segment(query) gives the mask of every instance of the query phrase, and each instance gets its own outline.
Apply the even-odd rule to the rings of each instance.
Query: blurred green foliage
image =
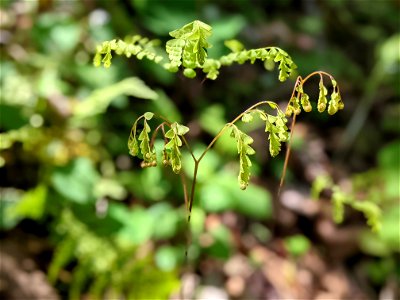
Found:
[[[399,96],[398,18],[396,2],[324,1],[318,4],[310,1],[252,1],[252,6],[243,1],[178,1],[132,0],[118,3],[111,1],[1,1],[0,114],[0,173],[1,177],[0,224],[2,237],[18,234],[18,228],[37,235],[35,228],[23,224],[27,219],[41,228],[54,249],[51,261],[45,260],[49,279],[63,297],[117,298],[123,296],[130,299],[167,298],[180,288],[179,274],[184,262],[185,228],[183,193],[178,179],[170,172],[157,168],[140,170],[138,161],[129,159],[126,141],[132,122],[146,111],[153,111],[190,126],[199,143],[194,150],[201,151],[221,126],[255,101],[267,98],[287,101],[288,87],[276,88],[276,74],[266,74],[261,66],[235,66],[221,72],[219,83],[210,82],[204,87],[198,82],[175,76],[147,62],[114,58],[112,67],[107,70],[93,67],[92,60],[96,45],[105,40],[137,34],[146,35],[166,41],[170,31],[198,18],[212,25],[214,30],[209,53],[214,58],[228,53],[222,41],[237,38],[254,48],[273,44],[288,50],[299,66],[299,75],[321,68],[335,74],[348,104],[343,114],[332,120],[314,113],[304,117],[305,124],[318,122],[321,134],[331,137],[333,131],[347,126],[344,161],[351,172],[361,173],[351,177],[353,186],[360,186],[361,196],[379,201],[383,207],[381,232],[376,235],[366,231],[360,238],[366,272],[375,285],[382,286],[396,271],[398,248],[398,171],[399,143],[395,141],[400,131],[398,123],[400,113]],[[265,244],[275,238],[269,228],[273,211],[273,188],[279,175],[280,163],[271,163],[261,151],[254,161],[253,175],[256,183],[244,193],[236,188],[237,165],[231,163],[236,157],[235,141],[228,136],[217,143],[204,160],[199,172],[198,200],[194,205],[190,227],[193,242],[189,252],[191,262],[199,271],[204,256],[223,261],[239,251],[230,226],[222,222],[211,227],[209,216],[233,212],[246,218],[240,235],[252,235]],[[295,257],[308,251],[309,243],[319,243],[296,227],[297,235],[289,234],[285,248]],[[294,169],[289,184],[299,180],[298,172]],[[187,153],[183,153],[184,166],[190,166]],[[318,99],[317,93],[310,92],[311,98]]]

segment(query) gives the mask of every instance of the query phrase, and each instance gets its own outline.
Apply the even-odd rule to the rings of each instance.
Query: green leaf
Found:
[[[155,224],[152,217],[141,207],[136,206],[133,210],[129,210],[126,206],[119,204],[112,203],[109,207],[109,214],[116,220],[123,224],[117,233],[118,238],[122,240],[128,241],[135,245],[139,245],[149,240],[152,236],[155,228]]]
[[[180,250],[170,246],[161,246],[157,251],[155,255],[155,260],[156,264],[161,270],[166,271],[172,271],[177,266],[178,262],[178,255],[177,250]]]
[[[214,173],[213,176],[207,178],[202,185],[199,195],[200,205],[208,212],[220,212],[228,210],[232,210],[249,217],[253,219],[264,220],[272,215],[271,195],[268,191],[255,185],[248,186],[246,192],[237,189],[235,185],[235,180],[237,183],[237,179],[234,174],[224,171],[225,172]]]
[[[112,52],[113,51],[118,55],[125,55],[126,57],[130,57],[133,55],[140,59],[146,58],[157,63],[161,62],[163,58],[158,53],[159,51],[157,47],[160,41],[154,40],[150,40],[146,38],[142,38],[139,34],[134,36],[128,37],[124,40],[118,40],[114,39],[110,41],[106,41],[96,47],[96,53],[94,57],[93,62],[96,67],[100,65],[102,61],[104,65],[107,68],[111,66]]]
[[[130,155],[135,156],[137,156],[139,152],[139,146],[137,140],[134,138],[130,138],[128,142],[128,146]]]
[[[287,141],[289,137],[288,128],[286,125],[287,121],[284,114],[280,110],[278,106],[276,108],[278,111],[277,116],[273,116],[268,114],[263,114],[268,118],[262,117],[262,119],[266,119],[265,132],[269,133],[268,140],[269,138],[269,151],[272,157],[277,156],[281,150],[281,143]]]
[[[154,115],[155,114],[151,112],[147,112],[143,115],[144,117],[147,121],[148,121],[152,119]]]
[[[169,239],[173,237],[177,232],[180,219],[179,216],[179,212],[176,210],[169,204],[165,202],[161,202],[151,206],[148,210],[148,213],[152,216],[154,221],[157,225],[155,229],[153,238],[157,239]]]
[[[253,148],[251,148],[250,144],[253,143],[253,139],[249,136],[244,133],[240,130],[234,125],[232,125],[233,130],[232,131],[231,136],[235,138],[237,143],[237,150],[239,155],[240,163],[240,170],[238,178],[239,185],[242,190],[246,189],[249,183],[250,177],[250,168],[252,164],[250,159],[249,159],[248,155],[253,155],[255,152]]]
[[[136,132],[137,122],[136,120],[131,129],[130,135],[128,141],[128,147],[130,155],[135,156],[133,157],[138,156],[139,152],[139,147],[138,142],[136,138]]]
[[[73,161],[64,167],[59,167],[55,168],[51,176],[51,182],[55,190],[64,197],[73,202],[82,203],[94,202],[95,198],[93,193],[93,189],[95,184],[99,178],[98,174],[90,160],[86,158],[78,158]]]
[[[108,107],[112,102],[113,100],[122,95],[126,95],[136,97],[136,98],[154,100],[158,97],[157,93],[151,89],[140,79],[135,77],[131,77],[109,86],[96,90],[83,101],[79,102],[74,108],[74,116],[81,118],[85,118],[99,114],[105,112]]]
[[[217,61],[219,60],[211,59],[206,59],[203,65],[203,72],[207,74],[207,78],[214,80],[216,79],[219,73],[219,69],[221,66],[221,62]]]
[[[244,45],[239,41],[235,39],[231,39],[233,40],[228,40],[224,42],[224,45],[229,48],[232,52],[239,52],[243,50],[244,49]]]
[[[144,120],[144,127],[140,134],[138,138],[139,141],[141,141],[139,146],[140,148],[141,153],[143,157],[142,167],[148,167],[152,166],[152,167],[157,165],[157,161],[156,154],[154,149],[154,145],[150,145],[150,139],[148,134],[151,130],[150,127],[147,122],[145,118]]]
[[[317,107],[318,107],[318,111],[321,113],[326,110],[327,100],[326,96],[327,94],[327,88],[324,86],[323,81],[321,78],[319,85],[319,95]]]
[[[183,125],[181,125],[175,122],[175,123],[172,124],[172,128],[173,128],[177,135],[182,136],[186,134],[189,130],[189,128]]]
[[[171,129],[167,131],[165,135],[166,138],[171,139],[175,136],[175,133],[173,129]]]
[[[330,101],[329,100],[328,109],[328,114],[332,115],[336,113],[338,111],[339,107],[337,102],[336,102],[335,98],[332,97]]]
[[[39,220],[43,215],[46,207],[47,187],[43,185],[38,185],[37,187],[25,193],[21,200],[18,203],[12,210],[12,213],[20,217],[25,218],[29,218],[35,220]]]
[[[290,100],[286,110],[285,115],[289,117],[294,113],[295,115],[299,115],[301,112],[300,104],[300,100],[298,96],[297,94],[297,96],[293,96]],[[301,93],[300,91],[299,93]]]
[[[185,68],[183,73],[185,77],[192,78],[196,77],[196,73],[193,69],[189,68]]]
[[[253,119],[253,117],[251,113],[245,113],[244,115],[243,113],[242,120],[244,123],[248,123],[252,121]]]
[[[203,65],[207,57],[207,53],[204,49],[212,47],[207,41],[207,39],[211,34],[211,26],[208,25],[200,21],[196,20],[183,26],[182,28],[170,32],[170,35],[175,38],[167,42],[166,50],[171,61],[167,68],[174,71],[182,64],[185,68],[184,75],[190,78],[194,78],[196,74],[193,68],[200,67]]]
[[[179,149],[183,144],[180,136],[182,136],[188,132],[189,128],[183,125],[179,124],[175,122],[171,124],[171,129],[165,134],[165,138],[170,140],[165,144],[163,153],[164,155],[164,160],[165,160],[164,164],[170,164],[173,170],[176,174],[180,173],[182,166],[181,157],[181,153]]]
[[[109,178],[101,178],[96,184],[94,188],[94,193],[97,199],[107,197],[112,199],[121,200],[125,199],[127,195],[126,189],[120,184],[117,180]]]
[[[309,112],[313,109],[312,108],[311,104],[309,100],[309,96],[305,93],[304,92],[301,96],[301,104],[303,108],[303,109],[305,112]]]

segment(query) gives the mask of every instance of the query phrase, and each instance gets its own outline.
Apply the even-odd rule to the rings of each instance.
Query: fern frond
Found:
[[[140,145],[139,146],[143,157],[143,161],[141,165],[143,167],[156,166],[157,164],[156,156],[154,148],[150,143],[149,133],[151,130],[150,126],[148,124],[146,119],[144,119],[144,127],[139,136],[138,139],[140,141]]]
[[[229,66],[235,63],[242,64],[249,61],[253,64],[257,59],[265,62],[266,69],[270,70],[270,65],[276,63],[279,65],[279,80],[284,81],[290,76],[297,67],[289,55],[282,49],[275,47],[268,47],[246,50],[240,42],[235,40],[226,41],[225,44],[232,52],[217,59],[208,58],[207,48],[213,46],[206,40],[212,35],[212,27],[207,24],[197,20],[187,24],[180,28],[169,33],[174,38],[166,42],[165,50],[170,62],[162,64],[164,68],[171,72],[177,72],[181,66],[185,69],[183,73],[186,77],[193,78],[197,75],[195,69],[202,69],[209,79],[215,80],[219,74],[219,70],[221,66]],[[139,35],[136,35],[124,41],[115,39],[110,41],[106,41],[97,47],[93,62],[95,66],[99,66],[103,63],[104,67],[110,67],[113,52],[118,55],[135,56],[139,59],[147,58],[157,63],[161,62],[163,58],[158,52],[156,48],[158,44],[158,40],[149,40]]]
[[[127,37],[125,41],[114,39],[110,41],[104,41],[101,45],[97,46],[96,51],[93,62],[96,67],[100,66],[103,62],[103,66],[107,68],[111,66],[112,52],[118,55],[124,55],[127,57],[136,56],[140,60],[144,58],[151,60],[157,63],[161,62],[163,58],[156,49],[156,46],[158,46],[159,42],[158,40],[150,40],[146,38],[139,35],[133,35],[135,36]]]
[[[279,80],[284,81],[290,76],[297,67],[289,55],[283,50],[279,48],[275,47],[265,47],[261,48],[248,50],[235,51],[218,59],[221,66],[229,66],[235,63],[242,64],[248,61],[252,64],[257,60],[264,61],[271,61],[275,62],[279,64]],[[214,63],[214,68],[210,68],[208,69],[214,73],[221,67]],[[208,77],[212,79],[214,78]]]
[[[163,66],[170,71],[176,72],[181,64],[185,69],[184,75],[191,78],[195,77],[196,73],[193,69],[202,67],[207,57],[207,53],[206,49],[212,46],[207,42],[207,38],[212,34],[211,30],[211,26],[200,21],[196,20],[174,31],[170,32],[170,35],[175,38],[168,41],[166,45],[166,51],[171,61]]]
[[[143,159],[141,166],[144,167],[152,167],[157,165],[157,159],[154,147],[150,141],[149,134],[151,131],[151,129],[147,122],[153,118],[154,114],[150,112],[146,112],[146,113],[137,119],[133,125],[130,134],[128,141],[128,147],[130,155],[137,156],[141,155]],[[138,121],[143,118],[143,124],[144,126],[138,137],[136,137],[137,125]]]
[[[231,137],[235,137],[237,144],[237,150],[239,155],[240,163],[240,169],[238,179],[239,185],[242,190],[246,189],[249,183],[250,177],[250,168],[252,164],[249,155],[255,154],[254,149],[250,146],[253,142],[252,138],[243,132],[236,126],[232,124],[232,128]]]
[[[175,122],[175,123],[171,124],[171,129],[165,133],[165,137],[170,141],[165,144],[163,152],[164,160],[164,164],[166,165],[170,164],[174,173],[179,174],[182,168],[181,161],[181,153],[179,148],[183,145],[182,140],[182,136],[186,134],[189,130],[189,128],[185,126],[179,124]]]
[[[277,156],[281,150],[281,142],[287,142],[289,138],[289,131],[287,125],[287,119],[284,114],[276,103],[270,101],[266,101],[271,108],[276,110],[277,112],[275,116],[258,109],[254,111],[259,115],[260,119],[265,122],[265,130],[268,134],[269,146],[269,151],[272,157]]]

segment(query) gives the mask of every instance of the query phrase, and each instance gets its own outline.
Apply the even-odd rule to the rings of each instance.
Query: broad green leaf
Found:
[[[171,238],[177,234],[178,227],[180,219],[180,215],[178,211],[174,209],[171,205],[165,202],[161,202],[151,206],[148,210],[148,213],[153,217],[154,221],[157,225],[154,230],[153,238],[158,239],[167,239]]]
[[[219,212],[228,210],[232,210],[254,219],[266,219],[272,215],[271,195],[268,191],[255,185],[248,186],[246,192],[237,189],[236,186],[237,178],[229,172],[214,173],[213,176],[207,178],[208,180],[204,181],[199,194],[200,205],[208,212]]]
[[[171,246],[161,246],[157,251],[155,255],[155,262],[156,264],[161,270],[166,271],[171,271],[177,267],[178,263],[178,258],[179,254],[178,253],[179,249],[177,249]]]
[[[47,187],[44,185],[38,185],[37,187],[31,190],[27,191],[18,203],[12,210],[12,214],[13,213],[20,217],[25,218],[29,218],[35,220],[39,220],[43,215],[46,207]]]
[[[154,100],[158,97],[157,93],[151,89],[141,80],[135,77],[131,77],[109,86],[96,90],[88,97],[84,100],[78,103],[74,108],[74,116],[81,118],[85,118],[99,114],[104,113],[113,100],[122,95],[126,95],[136,97],[136,98]]]
[[[96,184],[94,188],[94,193],[97,199],[108,197],[112,199],[123,200],[127,195],[126,189],[120,184],[117,180],[108,178],[101,178]]]
[[[51,182],[55,190],[64,197],[72,202],[83,203],[94,202],[95,198],[93,192],[93,188],[99,177],[99,175],[90,160],[86,158],[78,158],[64,167],[59,167],[55,168],[51,176]]]
[[[155,224],[151,216],[142,208],[137,206],[132,210],[130,210],[124,206],[120,204],[112,204],[109,208],[109,214],[115,218],[115,219],[120,221],[123,225],[117,233],[119,239],[125,240],[135,245],[139,245],[149,240],[152,236],[155,228]]]

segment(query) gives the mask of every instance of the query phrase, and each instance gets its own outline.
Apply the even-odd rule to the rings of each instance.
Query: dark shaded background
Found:
[[[267,1],[147,1],[3,1],[0,12],[1,78],[1,102],[0,107],[1,243],[0,296],[5,299],[112,299],[153,299],[178,298],[181,285],[185,298],[250,299],[399,299],[399,173],[400,165],[399,44],[399,0]],[[196,19],[213,26],[209,57],[217,57],[228,52],[222,41],[237,38],[249,48],[277,46],[287,51],[298,66],[298,74],[304,76],[316,70],[324,70],[334,75],[340,86],[345,109],[334,116],[314,112],[301,115],[296,125],[285,188],[278,199],[277,190],[284,159],[283,153],[271,161],[268,152],[268,143],[262,129],[250,128],[256,151],[251,186],[244,192],[237,187],[237,161],[235,145],[225,138],[212,149],[202,163],[191,225],[192,237],[188,265],[184,264],[186,229],[183,193],[179,178],[161,167],[141,170],[139,161],[128,156],[127,141],[132,122],[146,111],[154,111],[191,127],[188,138],[197,152],[205,148],[222,126],[252,104],[267,99],[286,105],[295,80],[279,83],[276,70],[268,73],[260,63],[222,68],[218,80],[188,79],[179,73],[171,74],[151,62],[114,56],[111,69],[95,68],[91,61],[96,45],[103,41],[138,34],[167,42],[168,32]],[[310,190],[315,179],[322,174],[329,174],[347,196],[352,195],[361,201],[372,201],[382,207],[382,230],[375,234],[370,231],[362,214],[347,208],[343,224],[334,225],[329,190],[324,191],[319,202],[311,201]],[[316,80],[305,87],[311,98],[318,99]],[[184,168],[190,178],[190,157],[185,153]]]

